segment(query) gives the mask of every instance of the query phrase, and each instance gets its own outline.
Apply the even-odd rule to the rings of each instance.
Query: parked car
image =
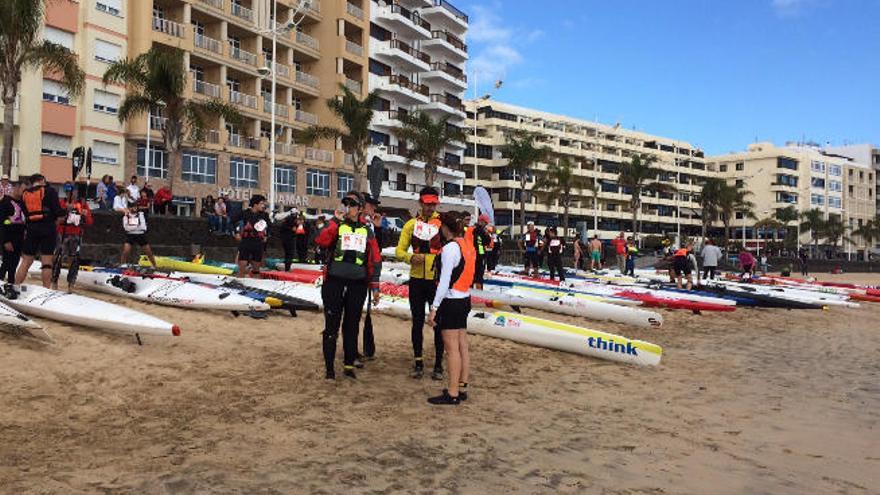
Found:
[[[405,223],[401,218],[397,217],[386,217],[384,220],[383,227],[393,232],[401,232],[403,227]]]

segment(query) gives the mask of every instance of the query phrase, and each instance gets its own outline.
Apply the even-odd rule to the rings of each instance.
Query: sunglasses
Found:
[[[347,197],[341,199],[341,204],[346,207],[361,207],[361,205],[359,201],[353,198]]]

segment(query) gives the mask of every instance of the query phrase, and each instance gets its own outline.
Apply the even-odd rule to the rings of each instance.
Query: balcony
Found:
[[[281,117],[288,118],[289,114],[288,106],[275,103],[274,106],[275,115]],[[264,99],[263,109],[265,113],[271,114],[273,110],[273,105],[271,101]]]
[[[150,128],[153,130],[163,130],[166,128],[168,119],[164,117],[153,115],[149,116],[150,124]]]
[[[319,79],[312,75],[302,71],[296,71],[296,82],[314,88],[319,88]]]
[[[397,39],[387,40],[383,42],[372,40],[371,52],[378,58],[393,65],[402,65],[406,70],[405,72],[425,72],[430,70],[431,64],[431,58],[426,54]]]
[[[456,117],[465,118],[465,109],[460,99],[450,97],[444,94],[430,94],[430,103],[425,108],[426,111],[431,112],[433,111],[451,115]]]
[[[257,109],[257,99],[255,96],[244,93],[239,92],[230,90],[229,95],[229,99],[232,103],[248,108],[253,109]]]
[[[317,125],[318,121],[317,116],[314,114],[297,109],[294,116],[296,121],[310,125]]]
[[[468,58],[468,49],[466,44],[459,38],[453,34],[443,30],[435,30],[431,32],[430,39],[423,40],[421,45],[422,49],[437,54],[451,60],[463,61]]]
[[[317,51],[319,48],[319,43],[317,39],[311,36],[297,30],[296,37],[296,42],[302,45]]]
[[[275,150],[276,154],[286,155],[293,156],[300,156],[302,153],[302,148],[292,143],[276,142],[275,145]]]
[[[362,45],[356,43],[350,40],[346,40],[346,52],[347,52],[359,57],[362,57],[364,53],[364,49]]]
[[[356,94],[361,94],[362,90],[362,83],[360,82],[346,77],[344,84],[349,90]]]
[[[278,77],[289,78],[290,76],[290,67],[286,65],[278,63],[273,63],[273,68],[275,72]]]
[[[432,23],[447,25],[463,31],[468,28],[469,19],[467,15],[453,5],[447,0],[433,0],[433,6],[421,9],[420,13]]]
[[[237,4],[232,3],[231,6],[231,11],[232,15],[253,24],[254,18],[254,14],[253,10],[247,8]]]
[[[218,10],[224,10],[224,0],[200,0],[201,3],[214,8]]]
[[[230,57],[238,61],[251,66],[256,67],[257,65],[258,58],[256,54],[247,51],[230,44],[229,47]]]
[[[196,33],[194,33],[194,46],[199,49],[221,55],[223,54],[222,43],[221,41]]]
[[[219,130],[214,129],[210,129],[205,132],[204,141],[211,144],[220,144],[220,134]]]
[[[370,83],[372,86],[385,91],[395,93],[400,99],[404,100],[404,104],[412,104],[429,103],[429,90],[426,85],[413,83],[404,76],[400,75],[378,76],[371,74],[371,78],[378,78],[377,84]]]
[[[304,154],[306,159],[328,163],[333,163],[333,152],[325,150],[316,149],[316,148],[307,147]]]
[[[185,26],[179,23],[157,17],[153,17],[153,22],[152,27],[153,31],[160,32],[178,38],[184,38],[185,34]]]
[[[390,30],[396,32],[400,32],[409,37],[420,38],[430,38],[431,25],[420,17],[419,14],[413,12],[405,8],[398,4],[394,3],[393,4],[381,6],[375,5],[370,6],[376,11],[376,19],[378,23]]]
[[[221,94],[221,87],[218,85],[199,80],[193,80],[193,89],[194,93],[203,95],[208,97],[215,98],[219,98]]]
[[[363,20],[365,19],[365,15],[364,10],[357,6],[349,2],[346,2],[347,6],[346,5],[347,13],[358,19]]]
[[[371,125],[378,128],[384,128],[390,130],[401,126],[400,117],[406,114],[406,112],[395,110],[389,110],[385,111],[375,111]]]
[[[261,150],[262,144],[262,139],[260,138],[247,137],[237,134],[230,133],[228,139],[228,145],[233,147],[254,150]]]
[[[458,92],[467,89],[467,76],[460,70],[443,62],[431,64],[430,70],[422,74],[422,78],[426,80],[435,80],[435,82],[451,92]]]

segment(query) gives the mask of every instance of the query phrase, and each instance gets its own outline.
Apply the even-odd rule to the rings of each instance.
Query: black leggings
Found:
[[[363,281],[353,281],[345,280],[334,277],[327,277],[322,286],[322,298],[324,306],[325,326],[322,342],[326,369],[333,372],[336,349],[336,345],[341,323],[342,327],[344,359],[345,368],[352,367],[357,356],[357,345],[358,329],[362,311],[367,294],[367,283]]]
[[[713,266],[704,266],[704,270],[703,279],[708,280],[714,280],[716,276],[716,271],[717,267]]]
[[[557,254],[549,254],[547,257],[549,271],[550,273],[550,279],[553,280],[554,278],[554,274],[558,273],[559,278],[560,282],[565,280],[564,269],[563,267],[561,255]]]
[[[5,278],[10,284],[14,284],[16,271],[21,257],[22,239],[23,236],[18,236],[7,240],[13,244],[13,251],[7,251],[4,246],[0,246],[3,251],[2,258],[2,265],[0,265],[0,282]]]
[[[426,305],[430,305],[433,301],[436,291],[436,286],[433,280],[428,280],[411,278],[409,282],[409,299],[412,316],[412,323],[411,336],[415,360],[419,363],[422,361],[423,345],[423,328],[425,320]],[[442,361],[444,349],[441,331],[434,329],[435,356],[434,369],[442,369]]]
[[[282,238],[282,244],[284,255],[284,270],[289,271],[293,260],[295,256],[295,246],[293,238]],[[268,267],[273,269],[273,267]]]

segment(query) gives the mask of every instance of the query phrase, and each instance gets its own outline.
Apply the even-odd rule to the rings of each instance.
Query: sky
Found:
[[[870,142],[880,147],[880,0],[456,0],[452,3],[469,14],[469,99],[474,97],[474,80],[479,96],[491,92],[495,100],[587,120],[594,120],[688,142],[713,155],[741,150],[756,140],[783,144],[787,141],[810,141],[835,145]],[[495,92],[492,87],[495,80],[503,79],[503,86]]]

